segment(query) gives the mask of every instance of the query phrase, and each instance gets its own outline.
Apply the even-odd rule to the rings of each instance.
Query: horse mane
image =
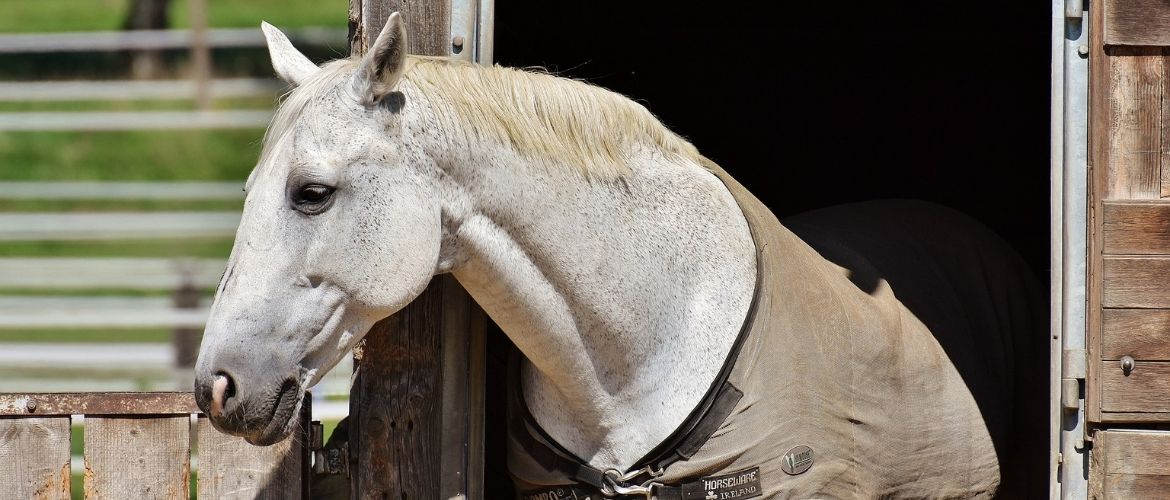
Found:
[[[620,178],[629,172],[629,158],[642,147],[651,146],[669,156],[689,160],[705,167],[712,165],[692,144],[671,131],[643,106],[620,94],[584,82],[533,71],[496,66],[484,66],[446,58],[410,56],[402,78],[404,84],[414,87],[436,112],[443,128],[449,133],[461,134],[469,141],[493,141],[510,147],[526,158],[553,162],[576,170],[587,178],[607,179]],[[358,60],[350,58],[326,63],[319,72],[285,96],[265,137],[261,162],[278,139],[309,106],[357,68]]]

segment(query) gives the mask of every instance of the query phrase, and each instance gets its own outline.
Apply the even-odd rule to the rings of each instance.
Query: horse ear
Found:
[[[278,29],[266,22],[262,22],[261,27],[267,42],[273,67],[278,76],[294,88],[319,70],[318,66],[313,63],[293,46],[286,36]]]
[[[376,103],[393,91],[404,70],[407,47],[407,33],[403,22],[399,13],[395,12],[390,15],[380,34],[362,59],[352,81],[354,93],[366,104]]]

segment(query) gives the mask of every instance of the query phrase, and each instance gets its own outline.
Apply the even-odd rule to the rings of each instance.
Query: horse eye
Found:
[[[316,204],[325,201],[333,193],[334,189],[325,185],[315,184],[310,184],[302,187],[298,193],[298,203],[307,204]]]

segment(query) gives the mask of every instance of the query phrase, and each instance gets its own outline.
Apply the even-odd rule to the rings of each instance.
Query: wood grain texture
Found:
[[[364,54],[369,46],[379,34],[390,14],[398,11],[403,16],[408,35],[408,53],[417,55],[450,56],[450,27],[451,5],[449,0],[436,0],[421,2],[412,2],[404,0],[350,0],[349,17],[350,37],[350,54]]]
[[[1106,474],[1170,475],[1170,432],[1160,431],[1106,431],[1109,440],[1103,450]]]
[[[1108,432],[1097,431],[1092,434],[1093,447],[1089,454],[1089,464],[1087,492],[1087,500],[1104,500],[1104,482],[1106,466],[1105,461],[1105,451],[1108,444]]]
[[[1170,25],[1170,4],[1162,0],[1104,0],[1105,16],[1104,35],[1105,43],[1111,45],[1154,46],[1170,46],[1170,31],[1165,28]]]
[[[306,429],[307,421],[302,415],[301,431],[287,439],[271,446],[263,447],[249,444],[241,438],[221,433],[213,428],[207,418],[200,417],[197,426],[198,460],[198,497],[231,500],[279,500],[304,497],[307,478],[304,474],[307,457],[304,445],[307,441]]]
[[[1103,205],[1103,225],[1104,253],[1109,254],[1148,255],[1170,254],[1170,201],[1106,201]],[[1165,180],[1170,176],[1162,176]]]
[[[1165,499],[1170,489],[1170,476],[1160,475],[1114,474],[1106,474],[1104,481],[1104,493],[1106,499],[1139,500],[1158,500]]]
[[[1106,56],[1102,39],[1102,30],[1089,30],[1089,86],[1088,111],[1089,121],[1087,161],[1089,171],[1087,189],[1089,198],[1088,202],[1086,278],[1086,318],[1087,326],[1086,348],[1088,361],[1099,359],[1101,332],[1101,306],[1102,286],[1101,273],[1103,249],[1102,222],[1102,202],[1106,197],[1110,183],[1108,178],[1110,157],[1110,120],[1111,112],[1109,82],[1112,73],[1111,58]],[[1086,368],[1086,399],[1085,403],[1086,421],[1095,422],[1101,421],[1100,396],[1100,383],[1097,363],[1088,362]],[[1103,21],[1103,9],[1089,9],[1088,15],[1091,26],[1101,26]]]
[[[106,392],[102,393],[0,393],[0,416],[57,415],[126,415],[135,414],[158,415],[186,415],[199,413],[199,409],[194,400],[193,394],[189,392]],[[29,401],[34,403],[34,409],[29,411]]]
[[[84,447],[85,459],[85,493],[87,498],[163,499],[184,500],[189,498],[188,488],[190,473],[190,421],[188,415],[164,417],[87,417],[85,421]]]
[[[1132,424],[1139,423],[1143,424],[1164,423],[1170,422],[1170,412],[1108,412],[1103,414],[1102,421],[1114,424]]]
[[[1137,361],[1136,366],[1129,375],[1124,375],[1119,361],[1100,361],[1100,369],[1102,389],[1102,411],[1107,412],[1126,412],[1147,413],[1170,412],[1170,362],[1152,361]],[[1149,420],[1163,420],[1155,416]]]
[[[378,323],[368,334],[359,354],[355,352],[355,364],[359,365],[351,398],[350,450],[356,457],[353,491],[359,498],[439,498],[441,348],[442,280],[436,280],[419,297],[396,315]]]
[[[1103,312],[1104,326],[1103,330],[1101,360],[1117,360],[1128,354],[1138,360],[1161,361],[1170,360],[1170,309],[1108,309]]]
[[[1162,144],[1162,101],[1164,94],[1164,59],[1162,49],[1119,47],[1110,52],[1109,92],[1107,133],[1109,189],[1107,195],[1109,199],[1156,199],[1161,196]]]
[[[1170,308],[1170,256],[1149,256],[1127,257],[1104,256],[1103,263],[1102,305],[1107,308]]]
[[[0,489],[0,498],[51,500],[70,500],[70,417],[64,416],[44,418],[33,417],[19,418],[0,418]]]

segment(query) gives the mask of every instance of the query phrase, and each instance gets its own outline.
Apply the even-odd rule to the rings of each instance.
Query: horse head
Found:
[[[206,327],[196,368],[195,395],[200,407],[219,430],[242,436],[254,444],[273,444],[290,434],[305,391],[342,358],[376,321],[404,307],[426,287],[439,265],[441,228],[432,161],[408,140],[413,128],[399,116],[406,103],[396,87],[406,61],[406,33],[399,15],[393,14],[367,54],[359,60],[334,61],[319,68],[293,47],[284,35],[268,24],[263,25],[275,71],[294,88],[284,100],[267,132],[260,159],[247,182],[243,214],[226,271],[221,279]]]

